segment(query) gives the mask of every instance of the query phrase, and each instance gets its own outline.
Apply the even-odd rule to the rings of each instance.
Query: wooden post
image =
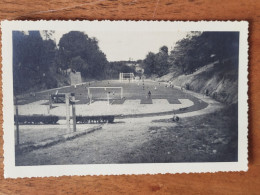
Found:
[[[70,131],[70,107],[69,98],[69,94],[65,94],[66,109],[66,119],[67,129],[67,133],[71,132]]]
[[[89,101],[89,105],[90,103],[91,105],[92,97],[90,93],[90,88],[88,88],[88,93]]]
[[[16,97],[15,98],[16,115],[16,122],[15,120],[16,124],[16,142],[18,146],[19,144],[19,120],[18,116],[19,118],[18,113],[18,101]]]
[[[107,92],[107,96],[108,106],[109,104],[109,92]]]
[[[52,99],[51,94],[48,94],[49,98],[49,108],[52,109]]]
[[[75,93],[71,93],[71,99],[72,109],[73,123],[73,132],[76,132],[76,118],[75,103]]]

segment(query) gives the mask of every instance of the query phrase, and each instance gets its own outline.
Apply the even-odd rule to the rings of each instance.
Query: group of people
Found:
[[[172,81],[168,81],[165,86],[165,88],[174,88],[174,84],[173,86]],[[142,89],[145,90],[145,88],[144,79],[142,82]],[[148,92],[148,96],[146,96],[150,98],[152,94],[150,90]],[[153,87],[155,91],[157,90],[157,86],[155,84],[154,87]],[[138,81],[137,85],[140,86],[140,84]],[[161,86],[161,84],[159,81],[159,86]],[[149,87],[146,88],[149,89]]]
[[[168,81],[168,82],[165,86],[166,88],[170,87],[168,88],[174,88],[174,84],[173,86],[172,81]]]

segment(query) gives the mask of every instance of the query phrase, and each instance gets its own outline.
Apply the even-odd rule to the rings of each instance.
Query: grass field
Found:
[[[98,81],[81,84],[76,86],[71,86],[63,87],[59,89],[53,89],[40,92],[35,92],[35,97],[29,94],[25,95],[21,95],[17,98],[19,98],[19,104],[22,105],[30,103],[41,100],[49,100],[48,95],[51,94],[55,94],[58,90],[58,93],[75,93],[76,100],[80,100],[75,104],[83,104],[88,103],[88,96],[87,87],[123,87],[123,95],[124,99],[147,99],[148,93],[150,90],[152,99],[167,99],[171,104],[175,103],[179,103],[178,99],[188,98],[189,99],[194,99],[194,97],[183,92],[176,88],[165,87],[166,84],[154,81],[149,80],[145,80],[144,85],[142,81],[138,82],[130,82],[132,83],[124,82],[120,82],[116,80],[109,80],[107,81]],[[98,97],[106,97],[107,89],[103,95],[95,95]],[[111,89],[111,93],[113,91],[119,92],[115,89]],[[117,95],[115,99],[120,99]],[[113,98],[112,94],[110,98]]]
[[[162,114],[173,114],[173,110],[177,114],[179,113],[195,111],[205,108],[208,104],[205,102],[175,87],[169,87],[169,84],[161,83],[149,80],[129,83],[127,82],[120,83],[119,81],[111,80],[107,81],[97,81],[88,83],[80,84],[76,86],[69,86],[58,89],[54,89],[35,93],[35,95],[28,94],[23,96],[18,96],[19,99],[20,113],[25,115],[40,114],[48,115],[48,114],[61,116],[65,114],[64,109],[56,108],[65,105],[63,104],[55,104],[52,110],[48,110],[49,100],[49,95],[57,93],[75,93],[77,111],[76,115],[99,115],[103,113],[106,114],[131,116],[135,115],[139,117],[147,114],[151,115]],[[107,88],[91,89],[92,104],[96,103],[92,106],[88,106],[90,101],[88,91],[88,87],[123,87],[123,96],[121,100],[120,90],[115,88],[113,89]],[[101,101],[107,101],[107,95],[109,91],[109,98],[110,108],[107,108],[106,103],[102,103]],[[182,102],[188,102],[184,100],[192,101],[192,105],[184,103]],[[150,97],[148,94],[149,90],[151,93]],[[122,106],[116,106],[118,105],[124,105]],[[186,109],[179,109],[184,108]]]

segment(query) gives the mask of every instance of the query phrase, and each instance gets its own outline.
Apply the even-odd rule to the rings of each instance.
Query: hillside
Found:
[[[200,93],[204,93],[208,91],[209,96],[221,102],[229,104],[236,103],[238,102],[238,92],[237,63],[235,58],[229,58],[220,63],[217,61],[206,65],[198,69],[191,74],[182,74],[177,77],[175,72],[171,72],[157,79],[163,81],[172,81],[173,85],[181,86],[187,89],[195,91]]]

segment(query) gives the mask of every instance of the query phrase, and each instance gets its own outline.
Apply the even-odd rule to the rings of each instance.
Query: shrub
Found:
[[[79,123],[104,123],[108,122],[109,123],[113,123],[114,119],[114,116],[110,115],[104,115],[102,116],[76,116],[76,122]]]
[[[58,116],[54,116],[50,115],[51,116],[37,115],[19,115],[18,120],[19,124],[56,124],[59,119],[59,117]],[[18,116],[14,116],[15,122],[17,118],[16,117]]]

